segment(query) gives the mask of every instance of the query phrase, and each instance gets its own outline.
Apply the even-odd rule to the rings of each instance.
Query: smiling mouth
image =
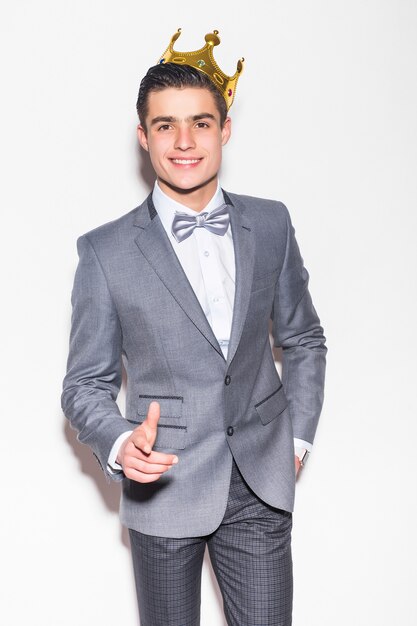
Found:
[[[180,165],[193,165],[198,163],[202,160],[201,158],[197,159],[187,159],[171,158],[173,159],[169,159],[175,164]]]

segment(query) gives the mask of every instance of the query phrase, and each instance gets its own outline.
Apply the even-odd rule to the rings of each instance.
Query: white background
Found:
[[[416,349],[417,71],[417,3],[410,0],[338,0],[251,2],[154,2],[95,0],[2,0],[0,11],[1,274],[1,400],[1,624],[41,626],[134,625],[138,620],[127,538],[118,521],[119,486],[108,485],[88,450],[79,444],[60,411],[61,382],[65,371],[70,315],[70,292],[77,259],[75,245],[77,236],[132,209],[143,200],[153,179],[137,148],[135,102],[140,78],[157,59],[178,27],[184,28],[177,49],[200,48],[205,33],[217,27],[223,40],[215,55],[223,69],[231,74],[240,55],[247,59],[232,112],[234,135],[225,150],[221,183],[226,190],[283,200],[290,209],[305,263],[311,274],[311,293],[328,337],[329,355],[325,406],[310,461],[298,485],[293,538],[295,579],[294,626],[414,626],[416,622]],[[207,561],[203,573],[202,626],[223,626],[221,602]]]

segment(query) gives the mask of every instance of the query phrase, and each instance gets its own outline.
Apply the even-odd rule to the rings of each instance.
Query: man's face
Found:
[[[220,116],[212,94],[207,89],[186,87],[181,89],[169,88],[149,94],[148,105],[148,114],[146,120],[146,130],[139,124],[138,135],[141,146],[149,152],[151,161],[161,188],[173,198],[188,192],[200,192],[209,196],[215,191],[217,184],[217,174],[221,165],[222,147],[228,141],[231,131],[231,119],[227,118],[222,129],[220,125]]]

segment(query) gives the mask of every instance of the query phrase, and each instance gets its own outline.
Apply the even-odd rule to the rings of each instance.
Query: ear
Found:
[[[140,145],[144,150],[149,151],[149,148],[147,138],[147,134],[145,129],[140,123],[137,127],[137,133]]]
[[[225,120],[224,124],[221,130],[222,140],[222,146],[223,146],[229,141],[231,134],[231,119],[228,115]]]

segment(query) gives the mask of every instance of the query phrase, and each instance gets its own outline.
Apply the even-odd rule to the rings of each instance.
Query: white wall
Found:
[[[127,538],[117,519],[118,486],[108,486],[88,450],[78,444],[60,412],[59,399],[67,352],[72,279],[76,263],[75,240],[80,234],[135,207],[148,191],[135,138],[135,99],[140,78],[156,60],[177,28],[182,25],[181,49],[199,48],[205,33],[217,27],[223,40],[216,52],[221,66],[231,73],[241,54],[248,60],[232,111],[235,135],[225,150],[222,184],[228,190],[284,200],[291,211],[302,253],[311,275],[311,290],[328,338],[329,354],[326,403],[312,456],[298,485],[293,540],[295,568],[294,626],[413,626],[417,619],[416,594],[416,327],[417,91],[416,87],[417,5],[410,0],[309,0],[261,2],[158,3],[100,0],[2,0],[0,18],[0,75],[1,227],[2,321],[1,540],[1,624],[41,626],[134,625],[137,615]],[[204,564],[202,626],[219,626],[225,623],[208,563]]]

